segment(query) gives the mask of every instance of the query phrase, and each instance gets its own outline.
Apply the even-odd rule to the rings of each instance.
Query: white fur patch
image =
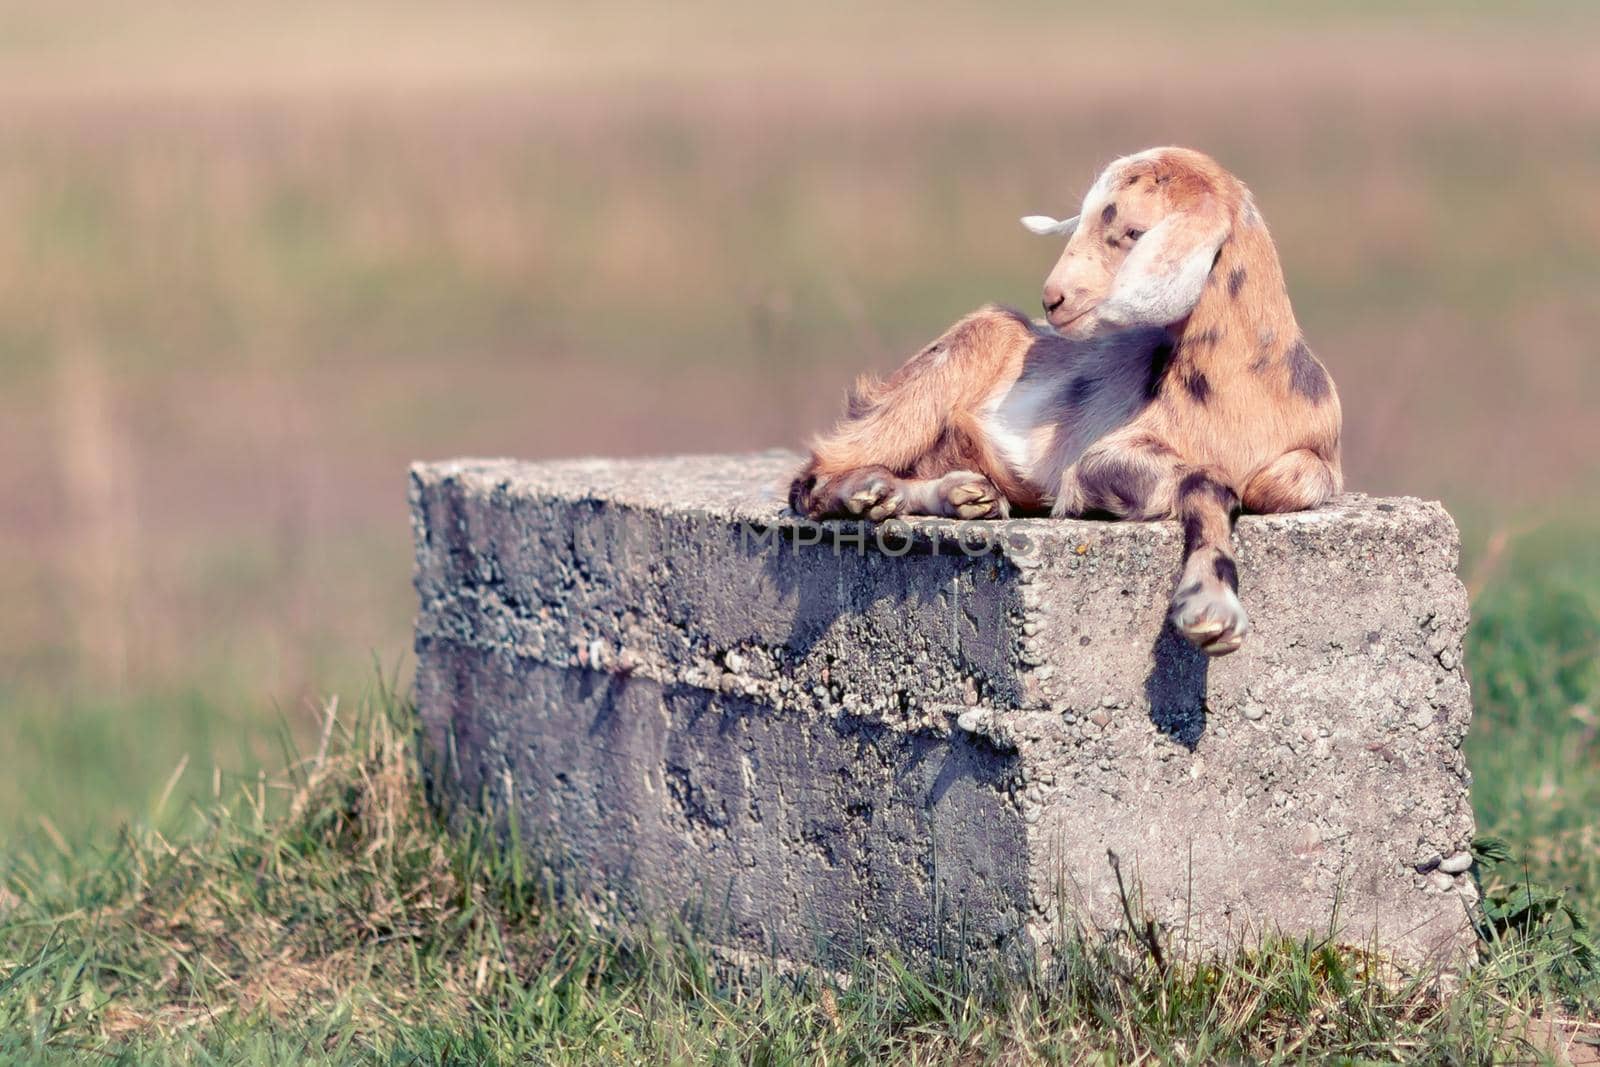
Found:
[[[1199,299],[1225,233],[1220,228],[1214,239],[1203,239],[1174,265],[1165,261],[1183,216],[1175,215],[1165,219],[1150,231],[1131,252],[1114,280],[1109,295],[1098,311],[1101,320],[1114,325],[1165,325],[1178,321],[1190,313]]]
[[[1059,382],[1049,376],[1030,380],[1020,380],[1009,387],[991,394],[980,411],[984,434],[1012,470],[1026,476],[1039,457],[1035,431],[1042,425],[1049,406],[1058,391]]]

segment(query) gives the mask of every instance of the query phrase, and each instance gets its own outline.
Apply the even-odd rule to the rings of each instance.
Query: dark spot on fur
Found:
[[[1100,383],[1100,379],[1092,376],[1083,376],[1074,379],[1070,384],[1068,392],[1068,405],[1079,410],[1085,406],[1095,393]]]
[[[1212,479],[1203,471],[1198,470],[1187,473],[1180,481],[1178,488],[1179,499],[1193,495],[1208,487],[1212,483]]]
[[[1185,559],[1205,543],[1205,522],[1211,508],[1218,508],[1230,517],[1239,509],[1239,500],[1233,490],[1219,482],[1204,470],[1192,470],[1179,481],[1177,496],[1177,509],[1181,517],[1185,539]]]
[[[1265,373],[1272,364],[1276,345],[1276,332],[1273,328],[1264,327],[1259,330],[1258,337],[1260,347],[1257,355],[1248,366],[1251,371],[1259,375]]]
[[[1185,510],[1195,497],[1206,495],[1230,513],[1237,509],[1239,505],[1238,499],[1233,490],[1217,481],[1204,470],[1194,470],[1185,475],[1180,481],[1177,496],[1179,510]]]
[[[1224,335],[1220,328],[1213,326],[1201,331],[1197,331],[1193,333],[1186,333],[1182,340],[1183,348],[1190,349],[1211,348],[1216,346],[1222,339]]]
[[[1173,347],[1170,342],[1164,341],[1152,349],[1145,388],[1145,396],[1151,400],[1157,396],[1173,355]]]
[[[1210,386],[1208,378],[1202,371],[1192,370],[1183,377],[1184,386],[1191,397],[1196,403],[1203,405],[1207,404],[1210,396]]]
[[[1236,564],[1232,559],[1224,555],[1219,555],[1214,564],[1214,573],[1217,579],[1225,584],[1235,593],[1238,589],[1238,577]]]
[[[809,514],[813,490],[817,480],[815,474],[806,474],[794,479],[791,485],[789,493],[789,505],[792,511],[800,515],[804,516]]]
[[[1149,466],[1137,460],[1113,454],[1103,454],[1080,474],[1082,487],[1094,509],[1122,518],[1142,516],[1147,501],[1155,487],[1159,474]]]
[[[1127,444],[1130,449],[1144,452],[1155,457],[1175,455],[1175,450],[1164,441],[1153,434],[1145,433],[1131,439]]]
[[[1327,373],[1311,352],[1303,339],[1299,339],[1284,355],[1289,368],[1291,389],[1313,403],[1321,403],[1328,395],[1330,387]]]
[[[1241,291],[1247,276],[1245,266],[1235,266],[1229,273],[1227,285],[1230,298],[1237,299]]]
[[[1177,598],[1184,598],[1191,597],[1197,594],[1201,591],[1202,587],[1200,582],[1196,581],[1180,589],[1177,594]]]
[[[1115,218],[1117,214],[1117,205],[1113,202],[1107,204],[1101,213],[1101,220],[1102,224],[1109,225]]]
[[[1203,544],[1204,538],[1202,517],[1193,511],[1184,512],[1182,520],[1184,539],[1184,554],[1185,558],[1189,557]]]

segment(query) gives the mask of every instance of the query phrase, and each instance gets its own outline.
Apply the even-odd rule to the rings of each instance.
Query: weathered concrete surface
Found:
[[[1068,924],[1108,930],[1122,921],[1109,849],[1176,950],[1225,948],[1273,931],[1373,942],[1413,965],[1452,966],[1467,955],[1474,888],[1463,867],[1473,830],[1461,744],[1471,713],[1460,653],[1467,612],[1453,522],[1437,504],[1349,496],[1316,513],[1241,519],[1236,534],[1242,595],[1256,628],[1240,653],[1211,662],[1162,628],[1182,545],[1176,525],[1016,519],[1005,523],[810,524],[784,514],[781,488],[798,457],[769,455],[616,462],[457,461],[413,468],[419,706],[442,788],[500,805],[512,789],[523,826],[549,837],[593,880],[666,905],[699,899],[733,945],[808,960],[882,943],[916,955],[961,937],[992,945],[1047,944]]]

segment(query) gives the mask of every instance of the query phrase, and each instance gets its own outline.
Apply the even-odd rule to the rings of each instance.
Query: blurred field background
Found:
[[[1163,142],[1206,148],[1250,181],[1278,241],[1302,324],[1343,391],[1352,487],[1443,498],[1462,523],[1479,624],[1472,649],[1480,713],[1472,741],[1479,811],[1546,871],[1595,893],[1600,556],[1596,502],[1600,424],[1600,15],[1591,3],[1386,5],[1156,4],[1073,12],[1031,1],[978,6],[895,2],[866,5],[0,5],[0,790],[0,847],[104,835],[130,816],[181,820],[187,800],[275,761],[280,733],[314,739],[323,694],[360,691],[379,669],[407,677],[411,600],[405,469],[410,460],[472,453],[534,457],[793,446],[830,418],[855,371],[892,366],[974,305],[994,299],[1031,310],[1057,247],[1020,230],[1022,213],[1066,213],[1110,157]]]

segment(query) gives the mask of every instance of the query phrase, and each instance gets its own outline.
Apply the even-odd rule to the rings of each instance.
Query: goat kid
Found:
[[[1178,632],[1213,656],[1237,650],[1250,630],[1229,542],[1233,517],[1241,509],[1268,514],[1316,507],[1340,491],[1340,404],[1332,380],[1306,344],[1291,308],[1275,247],[1247,187],[1212,159],[1192,150],[1167,146],[1116,160],[1099,175],[1074,219],[1029,216],[1022,223],[1034,233],[1068,237],[1065,249],[1043,286],[1044,323],[994,305],[965,317],[884,381],[863,376],[850,393],[846,415],[832,432],[813,440],[810,460],[791,484],[790,506],[810,518],[934,515],[968,519],[1006,517],[1013,508],[1073,517],[1101,515],[1139,521],[1178,519],[1184,531],[1184,559],[1169,615]]]

